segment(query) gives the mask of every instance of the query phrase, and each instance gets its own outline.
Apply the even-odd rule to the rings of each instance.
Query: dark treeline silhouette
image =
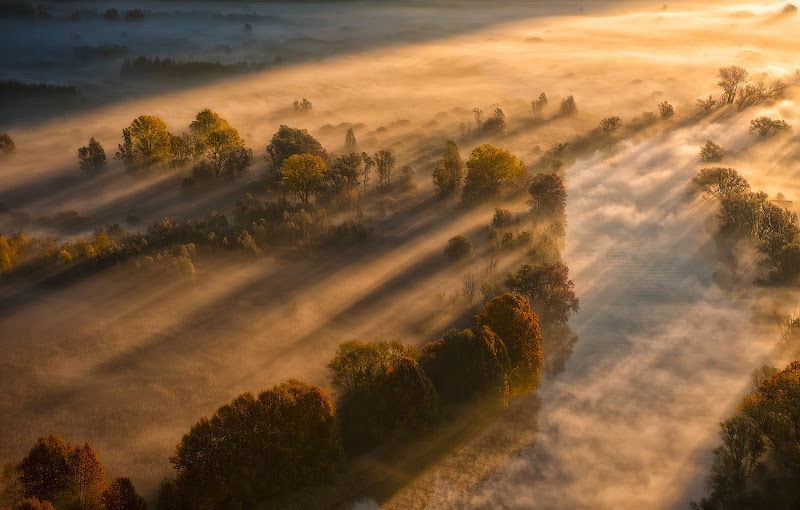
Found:
[[[132,58],[126,58],[120,68],[120,75],[124,77],[166,77],[174,79],[180,79],[234,75],[248,72],[260,67],[243,61],[231,64],[224,64],[219,62],[199,61],[187,61],[156,57],[150,58],[143,56]]]

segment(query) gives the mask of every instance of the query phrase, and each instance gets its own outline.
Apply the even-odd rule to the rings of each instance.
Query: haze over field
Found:
[[[254,261],[220,255],[196,262],[197,282],[145,279],[122,264],[62,286],[31,284],[18,277],[0,288],[0,461],[21,459],[39,436],[53,433],[95,446],[108,473],[125,473],[151,502],[161,479],[173,473],[168,458],[193,423],[244,391],[256,392],[294,377],[331,390],[327,364],[343,340],[397,340],[418,348],[454,326],[469,327],[471,304],[460,297],[465,275],[505,274],[525,260],[518,252],[489,258],[485,230],[497,205],[524,215],[527,195],[464,209],[436,199],[430,177],[447,139],[456,140],[464,157],[485,141],[504,148],[532,167],[547,149],[564,142],[591,148],[563,171],[568,193],[564,259],[582,306],[569,325],[579,338],[562,374],[543,379],[536,398],[522,397],[498,418],[518,427],[507,450],[483,462],[479,439],[427,469],[395,494],[394,505],[436,508],[684,508],[702,495],[720,423],[750,389],[752,370],[767,362],[781,368],[791,361],[775,348],[779,333],[763,312],[776,304],[793,310],[798,297],[748,285],[759,271],[753,262],[732,269],[721,262],[714,224],[717,203],[686,192],[700,167],[699,146],[710,139],[726,147],[725,166],[735,167],[755,189],[800,202],[800,146],[795,136],[758,143],[748,132],[751,119],[765,114],[800,127],[799,16],[781,11],[785,2],[731,3],[581,3],[523,4],[255,4],[254,32],[243,37],[240,18],[227,18],[217,34],[205,35],[216,23],[182,5],[179,28],[167,15],[138,25],[79,21],[81,44],[116,43],[124,29],[130,57],[140,55],[207,60],[267,62],[257,70],[215,81],[126,81],[117,75],[122,56],[83,67],[45,62],[31,66],[25,52],[49,52],[42,30],[63,41],[73,29],[62,19],[4,31],[11,21],[0,20],[0,46],[26,40],[40,43],[0,58],[4,78],[76,84],[87,98],[85,108],[41,113],[33,120],[0,112],[0,131],[13,135],[17,154],[0,162],[0,233],[69,239],[136,216],[141,231],[167,217],[203,218],[214,209],[232,218],[234,202],[246,192],[263,194],[264,148],[281,124],[308,129],[330,153],[343,154],[346,129],[353,128],[361,151],[388,149],[417,172],[415,193],[368,194],[359,211],[379,237],[373,249],[346,248],[289,260],[276,251]],[[211,108],[238,129],[257,162],[242,180],[196,195],[181,189],[182,173],[131,173],[113,156],[124,127],[141,114],[162,117],[173,134],[185,131],[202,108]],[[695,100],[718,94],[717,70],[734,64],[788,83],[785,98],[774,104],[698,117]],[[89,179],[78,170],[76,151],[94,136],[109,155],[108,171]],[[475,107],[488,113],[501,107],[508,123],[505,135],[484,140],[472,133]],[[456,234],[472,239],[479,257],[464,265],[449,265],[441,251]],[[614,145],[599,142],[598,123],[609,115],[622,117],[624,138]],[[667,127],[633,122],[665,100],[674,105],[675,117]],[[543,122],[532,119],[530,103],[544,91],[551,100]],[[557,116],[558,102],[571,94],[579,105],[576,116]],[[313,101],[313,110],[300,113],[291,104],[302,97]],[[240,12],[227,5],[203,4],[202,9]],[[72,59],[66,48],[54,63]],[[356,214],[330,213],[338,221]]]

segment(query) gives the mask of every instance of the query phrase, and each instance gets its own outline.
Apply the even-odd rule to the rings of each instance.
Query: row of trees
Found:
[[[497,196],[504,190],[518,188],[527,178],[527,170],[523,163],[509,152],[486,143],[475,148],[466,163],[462,159],[456,143],[452,141],[447,141],[443,150],[440,162],[434,170],[432,176],[434,186],[441,197],[449,197],[455,195],[459,188],[462,188],[462,201],[467,202],[474,202]]]
[[[749,72],[745,69],[735,65],[718,69],[718,80],[717,85],[723,90],[718,100],[711,95],[706,99],[697,99],[697,106],[701,113],[707,114],[716,109],[726,105],[735,105],[741,111],[747,108],[760,105],[773,103],[783,98],[785,94],[786,86],[780,79],[770,79],[765,75],[760,76],[755,82],[749,82]]]
[[[743,397],[735,415],[721,423],[719,433],[722,444],[713,451],[714,458],[708,482],[709,495],[692,504],[694,510],[720,510],[796,508],[800,507],[800,438],[798,429],[800,422],[800,362],[794,361],[781,371],[767,365],[754,373],[754,392]]]
[[[501,407],[509,397],[537,389],[542,362],[541,339],[537,317],[522,296],[507,294],[489,301],[472,329],[451,331],[417,351],[396,341],[364,343],[356,341],[342,342],[329,366],[337,396],[335,407],[323,389],[293,379],[254,396],[248,392],[219,408],[210,419],[202,418],[183,438],[170,460],[177,472],[161,484],[158,509],[222,509],[250,507],[285,492],[325,480],[337,473],[345,460],[345,452],[351,455],[369,450],[388,438],[420,434],[435,424],[441,407],[485,399]]]
[[[757,281],[766,284],[800,284],[800,227],[796,213],[784,209],[771,203],[766,193],[752,191],[748,182],[732,168],[713,167],[702,169],[692,181],[695,189],[719,200],[721,208],[718,217],[720,232],[726,236],[751,240],[757,249],[764,257],[762,263],[767,269],[767,276]]]
[[[4,508],[12,509],[101,510],[146,510],[147,504],[136,492],[129,478],[118,476],[110,484],[106,484],[105,471],[93,447],[88,442],[81,445],[69,443],[58,435],[49,435],[38,439],[26,456],[18,464],[5,464],[2,474],[3,497],[10,506]]]

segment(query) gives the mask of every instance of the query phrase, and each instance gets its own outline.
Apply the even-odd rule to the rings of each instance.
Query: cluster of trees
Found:
[[[224,64],[219,62],[201,61],[186,61],[167,58],[138,56],[132,59],[127,57],[120,66],[120,75],[127,77],[145,76],[149,77],[158,76],[179,79],[210,77],[246,73],[256,67],[245,61],[229,64]]]
[[[720,424],[720,437],[723,443],[713,451],[714,458],[708,482],[709,495],[692,504],[694,510],[718,510],[800,508],[800,435],[798,429],[800,420],[800,362],[794,361],[781,371],[767,365],[754,373],[754,392],[745,396],[738,407],[736,414]]]
[[[693,180],[694,188],[719,200],[721,208],[717,218],[722,235],[750,239],[764,257],[762,263],[768,270],[767,276],[756,281],[765,284],[800,284],[800,227],[796,213],[784,209],[770,202],[766,193],[751,191],[749,183],[732,168],[713,167],[702,169]]]
[[[476,202],[498,196],[504,189],[514,189],[523,184],[528,174],[525,165],[512,154],[507,151],[488,144],[485,144],[473,149],[465,165],[466,171],[462,192],[462,201],[469,203]],[[445,165],[444,153],[441,166]]]
[[[335,407],[323,389],[293,379],[262,392],[256,397],[246,392],[218,409],[211,418],[201,418],[182,439],[170,460],[176,471],[174,476],[161,482],[158,509],[222,509],[250,507],[291,490],[323,481],[340,471],[346,456],[368,451],[387,439],[421,434],[439,420],[441,406],[469,404],[479,399],[501,408],[510,397],[537,389],[542,361],[541,336],[536,315],[522,296],[507,294],[489,301],[471,329],[449,331],[436,341],[424,345],[420,351],[395,341],[363,343],[356,341],[343,342],[328,365],[337,397]]]
[[[88,442],[81,445],[73,444],[56,435],[49,435],[38,439],[26,456],[18,463],[5,464],[2,473],[2,495],[9,505],[2,510],[28,509],[33,510],[146,510],[147,506],[143,498],[139,496],[129,478],[121,476],[116,477],[110,484],[106,483],[105,471],[93,447]]]
[[[166,123],[158,117],[146,115],[137,117],[129,126],[123,129],[123,143],[119,144],[116,157],[132,168],[146,168],[154,165],[168,163],[173,166],[192,165],[192,176],[183,181],[186,186],[219,179],[237,180],[248,171],[253,162],[253,151],[247,148],[238,131],[216,113],[208,109],[204,109],[197,114],[188,131],[178,135],[173,135],[168,131]],[[79,151],[82,167],[86,165],[96,169],[97,162],[105,157],[102,147],[95,141]]]
[[[735,65],[719,68],[717,85],[723,90],[718,100],[711,95],[706,99],[697,99],[697,106],[701,113],[707,114],[717,108],[728,105],[734,105],[740,111],[753,106],[774,103],[784,97],[786,86],[780,79],[768,79],[766,75],[759,77],[757,81],[753,83],[749,82],[749,72],[745,69]]]

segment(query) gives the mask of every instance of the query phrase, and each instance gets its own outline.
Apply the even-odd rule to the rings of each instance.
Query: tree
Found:
[[[301,101],[296,100],[292,103],[296,111],[306,112],[311,110],[313,106],[311,102],[303,97]]]
[[[518,160],[515,156],[504,150],[485,143],[473,150],[466,164],[467,172],[462,197],[467,202],[480,200],[496,196],[506,187],[519,185],[524,179],[527,171],[523,163]]]
[[[739,111],[764,103],[771,103],[779,100],[784,97],[786,86],[781,80],[777,79],[767,82],[762,79],[755,84],[748,84],[741,88],[736,99],[736,104]]]
[[[103,16],[104,20],[111,21],[117,21],[120,19],[120,15],[118,11],[113,8],[111,9],[106,10]]]
[[[658,106],[659,112],[663,120],[664,119],[671,118],[674,114],[674,109],[672,105],[666,101],[662,101]]]
[[[512,394],[518,394],[530,391],[538,387],[541,367],[543,359],[542,354],[542,339],[538,323],[538,317],[531,311],[529,303],[521,295],[503,294],[487,302],[482,313],[476,317],[477,328],[487,327],[500,338],[507,349],[510,362],[510,385]]]
[[[800,408],[797,404],[800,400],[800,362],[794,361],[782,371],[764,381],[756,393],[744,397],[739,407],[739,411],[754,422],[775,454],[775,459],[780,467],[793,476],[800,476]]]
[[[106,489],[102,495],[102,500],[103,510],[146,510],[147,506],[146,502],[136,491],[129,477],[118,476],[114,480]]]
[[[195,154],[197,147],[197,139],[188,133],[185,132],[180,135],[171,135],[170,142],[172,157],[171,165],[179,165],[187,163]]]
[[[710,140],[707,140],[701,147],[700,153],[700,157],[701,161],[706,162],[718,162],[722,160],[724,156],[724,148],[721,146]]]
[[[560,106],[560,113],[563,115],[570,115],[574,114],[577,110],[577,106],[573,95],[569,95],[561,101]]]
[[[447,255],[448,259],[452,262],[465,259],[471,259],[475,256],[472,243],[466,238],[462,236],[454,236],[448,241],[448,245],[444,250],[445,255]]]
[[[610,133],[614,131],[620,127],[622,123],[620,117],[616,116],[613,116],[602,119],[599,125],[600,129],[605,133]]]
[[[164,121],[157,117],[145,115],[136,118],[129,126],[123,129],[123,143],[118,146],[119,150],[115,156],[130,166],[149,166],[167,160],[171,154],[171,136]]]
[[[782,132],[787,132],[791,131],[791,127],[785,120],[776,120],[763,116],[751,121],[750,130],[749,128],[750,133],[762,139],[768,138]]]
[[[746,82],[749,73],[744,69],[738,66],[733,65],[726,67],[720,68],[718,72],[718,85],[723,89],[722,102],[726,104],[733,104],[739,90]]]
[[[251,33],[253,32],[253,28],[251,24],[247,23],[243,25],[243,32],[246,33]]]
[[[0,133],[0,155],[7,156],[12,154],[16,151],[16,146],[14,142],[8,133],[2,132],[4,133]]]
[[[103,492],[106,487],[104,470],[94,450],[88,442],[81,446],[71,445],[68,461],[70,468],[71,485],[70,490],[74,503],[81,509],[94,509],[99,508]]]
[[[483,125],[483,111],[477,107],[473,109],[473,113],[475,118],[476,123],[476,127],[479,134],[482,133]]]
[[[285,185],[299,195],[304,205],[307,204],[310,196],[316,189],[327,173],[327,169],[324,160],[318,156],[310,154],[304,154],[300,155],[292,155],[284,161],[281,167],[281,174]]]
[[[353,128],[348,128],[345,139],[345,153],[350,154],[357,153],[358,149],[356,139]]]
[[[53,435],[38,438],[35,445],[22,460],[19,465],[20,479],[26,496],[37,498],[41,500],[54,501],[58,498],[62,498],[69,489],[71,473],[69,458],[69,445],[61,437]]]
[[[701,169],[691,182],[697,191],[709,194],[717,198],[721,198],[725,196],[740,194],[749,192],[750,186],[748,182],[737,172],[733,168],[715,167]]]
[[[444,334],[439,340],[425,344],[421,349],[420,365],[429,376],[442,399],[451,402],[458,402],[477,397],[486,397],[504,402],[509,394],[509,376],[511,368],[508,351],[502,340],[487,327],[478,327],[473,330],[458,331],[453,329]]]
[[[412,190],[416,188],[415,178],[416,174],[415,170],[409,165],[404,165],[400,170],[400,180],[401,188],[407,191]]]
[[[391,173],[396,163],[396,157],[388,150],[380,150],[374,154],[374,159],[379,180],[379,187],[383,187],[384,184],[389,185]]]
[[[454,195],[456,191],[461,185],[463,179],[464,169],[464,164],[461,157],[460,152],[455,142],[448,140],[442,152],[441,162],[434,171],[432,176],[433,182],[440,196],[445,197]]]
[[[214,130],[209,133],[204,142],[205,151],[209,160],[213,163],[215,171],[215,177],[219,179],[223,165],[230,155],[238,149],[243,149],[243,142],[237,130],[231,127]]]
[[[106,155],[102,146],[93,136],[89,142],[88,146],[82,147],[78,149],[78,156],[81,169],[90,172],[95,172],[103,168],[107,161]]]
[[[761,435],[754,422],[745,415],[738,413],[733,417],[720,423],[719,434],[723,444],[713,451],[714,457],[708,482],[711,491],[710,498],[722,505],[723,508],[741,508],[747,497],[747,483],[748,479],[754,471],[765,449],[765,445]]]
[[[399,432],[409,432],[427,428],[433,421],[438,411],[438,398],[434,385],[415,360],[409,357],[402,357],[387,370],[380,385],[376,405],[376,410],[379,420],[387,430]]]
[[[227,151],[222,162],[220,175],[227,180],[236,181],[242,176],[248,172],[253,163],[254,158],[252,149],[246,148],[242,143]]]
[[[356,341],[343,342],[328,366],[332,374],[332,384],[337,390],[337,413],[341,421],[343,442],[348,451],[359,451],[371,446],[381,438],[384,424],[376,413],[383,383],[388,371],[395,366],[404,358],[416,358],[417,354],[413,348],[403,346],[399,341],[389,341],[364,343]]]
[[[505,115],[500,108],[496,108],[492,116],[483,123],[483,133],[490,136],[497,135],[501,135],[505,134],[506,124]]]
[[[363,163],[362,172],[363,183],[364,191],[368,190],[367,189],[367,185],[369,181],[371,168],[375,166],[375,162],[373,158],[369,156],[366,152],[361,152],[361,158]]]
[[[553,264],[544,264],[538,265],[524,264],[514,273],[510,273],[505,280],[505,285],[511,290],[527,297],[531,305],[539,314],[543,322],[550,323],[566,323],[571,315],[579,310],[579,300],[574,293],[574,283],[569,279],[567,266],[559,261]]]
[[[286,159],[292,155],[309,154],[317,156],[326,161],[328,160],[328,155],[320,143],[304,129],[294,129],[281,124],[279,129],[273,136],[269,144],[266,148],[267,155],[272,164],[274,169],[280,169]]]
[[[205,148],[205,141],[210,134],[215,131],[231,128],[230,124],[216,113],[206,108],[197,113],[195,119],[189,126],[190,131],[194,137],[197,147],[197,152],[202,152]]]
[[[538,217],[561,217],[565,214],[566,200],[567,194],[562,178],[556,174],[547,174],[539,173],[533,177],[529,190],[531,197],[531,211]]]
[[[3,467],[0,473],[0,488],[2,488],[2,492],[0,492],[4,501],[11,502],[11,509],[16,508],[18,503],[24,496],[24,488],[20,476],[19,465],[12,463],[6,463]]]
[[[170,461],[176,469],[175,487],[168,489],[162,484],[162,497],[174,496],[184,508],[233,508],[252,507],[269,497],[326,479],[338,469],[344,459],[334,409],[323,389],[291,378],[286,382],[261,392],[257,399],[250,393],[241,394],[229,404],[220,407],[210,419],[201,418],[182,439]]]
[[[710,94],[707,100],[702,99],[697,99],[696,103],[698,108],[702,114],[708,114],[715,109],[718,105],[718,101],[714,99]]]
[[[539,98],[531,102],[531,108],[534,118],[538,120],[542,117],[545,108],[548,102],[547,98],[544,92],[542,92],[539,97]]]

